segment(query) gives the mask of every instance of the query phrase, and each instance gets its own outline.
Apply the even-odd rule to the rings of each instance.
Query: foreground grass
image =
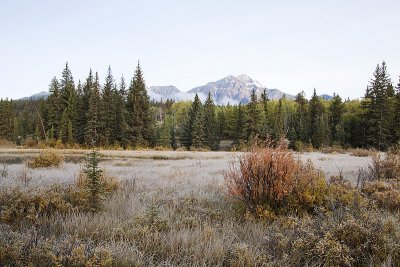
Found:
[[[116,164],[120,162],[104,162],[104,166],[112,175],[121,178],[121,188],[105,198],[103,211],[94,214],[78,208],[57,210],[47,213],[37,214],[34,219],[24,218],[11,222],[0,219],[0,261],[2,265],[31,266],[54,266],[58,264],[66,266],[294,266],[374,266],[378,265],[395,266],[400,260],[400,232],[399,215],[396,210],[387,211],[372,202],[365,202],[343,205],[332,202],[329,209],[317,209],[310,215],[287,215],[269,220],[255,219],[246,213],[244,207],[227,196],[222,176],[229,160],[223,159],[200,159],[164,160],[156,161],[142,159],[128,161],[129,164]],[[17,187],[25,195],[38,195],[53,185],[35,183],[36,175],[29,185],[13,182],[15,172],[11,168],[9,175],[3,178],[2,194]],[[62,188],[73,186],[79,169],[70,163],[60,169],[32,170],[33,174],[66,176],[53,180]],[[5,211],[3,203],[1,203],[0,215]]]

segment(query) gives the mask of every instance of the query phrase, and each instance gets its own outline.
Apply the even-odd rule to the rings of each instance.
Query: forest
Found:
[[[315,89],[310,99],[306,98],[304,92],[297,94],[294,101],[285,97],[278,100],[270,100],[265,90],[259,97],[254,91],[250,102],[245,104],[220,106],[215,105],[210,93],[203,104],[197,96],[191,101],[175,102],[169,99],[161,102],[151,101],[148,95],[143,72],[138,63],[132,79],[128,83],[123,77],[116,81],[109,66],[106,79],[100,82],[99,74],[91,71],[85,81],[76,84],[67,62],[60,79],[52,78],[49,87],[50,96],[45,99],[18,100],[0,99],[0,139],[29,147],[41,145],[48,147],[92,147],[133,149],[144,148],[203,150],[240,150],[252,145],[254,140],[277,139],[284,137],[290,142],[290,147],[299,150],[309,147],[318,148],[336,146],[346,148],[355,147],[372,148],[384,151],[400,141],[400,81],[393,85],[385,62],[377,65],[361,100],[343,99],[335,93],[330,101],[319,98]]]

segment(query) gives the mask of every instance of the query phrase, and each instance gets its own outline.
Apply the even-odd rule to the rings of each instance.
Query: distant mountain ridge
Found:
[[[269,99],[277,100],[284,96],[289,99],[295,99],[295,96],[283,92],[278,89],[267,88],[256,80],[245,74],[235,76],[230,75],[216,81],[208,83],[204,85],[196,87],[186,92],[181,91],[176,87],[172,85],[164,86],[151,86],[147,88],[150,99],[157,101],[163,101],[170,99],[177,101],[182,101],[193,100],[196,93],[198,94],[199,98],[203,101],[205,100],[209,92],[217,105],[225,105],[229,103],[234,105],[240,103],[244,104],[249,103],[253,89],[259,98],[265,90]],[[28,97],[21,98],[21,100],[47,98],[50,94],[49,92],[43,91]],[[319,96],[326,100],[330,100],[332,96],[325,94]]]

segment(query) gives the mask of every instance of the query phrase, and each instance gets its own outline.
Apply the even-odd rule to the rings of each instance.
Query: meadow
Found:
[[[257,218],[248,213],[244,205],[228,195],[224,177],[230,166],[243,153],[239,152],[104,151],[100,151],[102,155],[100,165],[109,177],[114,177],[118,182],[118,186],[104,198],[102,211],[96,213],[86,212],[78,208],[60,209],[57,203],[65,199],[63,188],[76,185],[84,165],[86,150],[60,150],[55,152],[62,154],[64,161],[58,168],[28,168],[25,162],[42,151],[39,150],[0,149],[1,221],[0,228],[0,265],[19,266],[141,266],[363,266],[367,265],[398,266],[400,257],[400,230],[397,210],[382,208],[376,202],[364,201],[354,204],[355,196],[342,205],[332,200],[327,206],[315,209],[311,214],[288,213],[284,215],[265,218]],[[294,154],[304,162],[310,160],[314,166],[324,172],[326,178],[340,175],[355,187],[359,168],[373,163],[371,157],[359,157],[346,154],[326,154],[318,152]],[[37,203],[31,200],[38,196],[51,198],[54,192],[61,192],[61,198]],[[46,205],[45,212],[40,212],[40,205]],[[342,188],[351,188],[348,184]]]

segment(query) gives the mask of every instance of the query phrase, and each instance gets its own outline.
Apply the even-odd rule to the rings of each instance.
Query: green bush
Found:
[[[63,158],[62,156],[55,152],[51,150],[46,150],[42,152],[37,156],[36,156],[31,160],[27,161],[26,165],[30,168],[47,168],[54,167],[58,168],[62,164]]]

